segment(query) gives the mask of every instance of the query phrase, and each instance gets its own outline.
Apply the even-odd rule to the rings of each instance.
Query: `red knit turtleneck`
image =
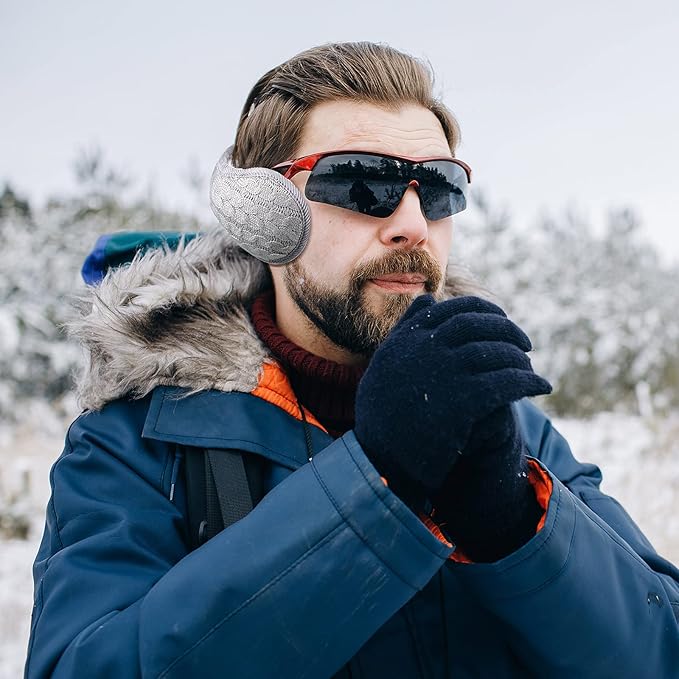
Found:
[[[354,405],[356,390],[365,368],[361,367],[343,365],[312,354],[290,340],[281,332],[276,324],[274,295],[273,291],[267,291],[254,300],[250,313],[251,319],[258,335],[285,369],[297,398],[328,430],[334,436],[339,436],[354,426]]]

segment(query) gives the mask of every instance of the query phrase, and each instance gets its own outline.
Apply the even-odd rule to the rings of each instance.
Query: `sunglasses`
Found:
[[[437,157],[422,159],[411,158],[359,151],[332,151],[305,156],[272,167],[288,179],[303,171],[311,171],[304,192],[307,199],[376,217],[388,217],[395,211],[408,188],[413,186],[419,195],[423,213],[427,219],[433,221],[445,218],[460,212],[466,208],[468,186],[471,181],[471,167],[458,159]]]

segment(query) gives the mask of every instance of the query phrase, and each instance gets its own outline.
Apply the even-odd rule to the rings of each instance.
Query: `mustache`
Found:
[[[419,274],[425,277],[424,287],[427,292],[434,293],[439,289],[443,277],[443,273],[438,263],[427,251],[419,250],[395,250],[379,258],[363,263],[356,267],[352,274],[350,283],[352,290],[359,291],[367,281],[388,274],[411,273]]]

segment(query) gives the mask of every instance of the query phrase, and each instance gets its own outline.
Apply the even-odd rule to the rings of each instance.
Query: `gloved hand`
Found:
[[[529,481],[529,471],[525,448],[518,424],[510,405],[501,407],[475,424],[464,452],[441,486],[431,498],[435,511],[434,520],[462,550],[466,556],[476,562],[493,562],[515,551],[533,537],[543,512],[537,501],[535,492]]]
[[[551,388],[548,382],[534,373],[525,352],[531,349],[530,340],[496,305],[475,297],[462,297],[435,303],[433,296],[419,296],[376,351],[358,387],[355,406],[355,435],[371,461],[395,493],[414,510],[421,509],[425,500],[436,497],[460,456],[476,453],[481,433],[471,438],[475,426],[493,413],[493,426],[503,434],[507,417],[514,422],[508,404],[524,397],[549,393]],[[498,418],[497,412],[504,407],[508,416]]]

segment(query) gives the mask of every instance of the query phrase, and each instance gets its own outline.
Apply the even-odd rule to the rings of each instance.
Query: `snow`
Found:
[[[473,194],[476,207],[456,224],[453,248],[456,262],[468,267],[484,287],[530,337],[535,350],[531,355],[534,368],[555,386],[554,394],[541,401],[552,412],[570,417],[556,420],[578,459],[598,464],[604,472],[603,490],[618,498],[663,556],[679,564],[679,416],[679,302],[679,265],[664,263],[656,250],[642,240],[640,225],[630,211],[612,212],[606,232],[597,234],[575,213],[547,217],[534,224],[515,225],[480,194]],[[202,227],[194,216],[169,213],[148,197],[126,198],[125,182],[95,154],[79,163],[80,188],[77,194],[54,198],[38,209],[25,203],[7,187],[0,196],[0,422],[0,611],[0,678],[20,676],[25,653],[32,596],[30,566],[38,547],[49,492],[48,469],[60,451],[67,418],[77,412],[72,393],[71,374],[82,361],[81,352],[65,335],[62,324],[71,316],[71,298],[83,290],[78,274],[83,258],[100,233],[122,230],[197,230]],[[15,539],[24,530],[28,539]]]
[[[589,420],[554,418],[555,425],[568,440],[577,458],[601,466],[604,475],[603,490],[621,502],[661,554],[675,563],[679,563],[679,468],[676,461],[679,454],[679,420],[648,419],[616,413],[601,413]],[[0,679],[14,679],[22,674],[27,645],[32,598],[31,566],[38,548],[49,490],[48,475],[49,467],[60,451],[63,431],[59,437],[53,432],[37,436],[24,430],[8,445],[0,446],[0,468],[3,472],[1,489],[5,494],[16,493],[29,503],[31,527],[28,540],[0,540],[0,611]],[[20,492],[29,477],[28,493]]]
[[[674,563],[679,565],[679,422],[679,418],[663,420],[653,418],[649,419],[616,413],[600,413],[591,420],[556,419],[557,427],[566,438],[578,459],[597,464],[603,472],[602,490],[619,501],[650,540],[658,552]]]
[[[28,640],[32,602],[32,583],[30,567],[37,551],[38,541],[33,538],[29,540],[8,540],[0,541],[0,548],[2,555],[0,562],[0,604],[4,613],[0,618],[0,679],[16,679],[22,676]]]

